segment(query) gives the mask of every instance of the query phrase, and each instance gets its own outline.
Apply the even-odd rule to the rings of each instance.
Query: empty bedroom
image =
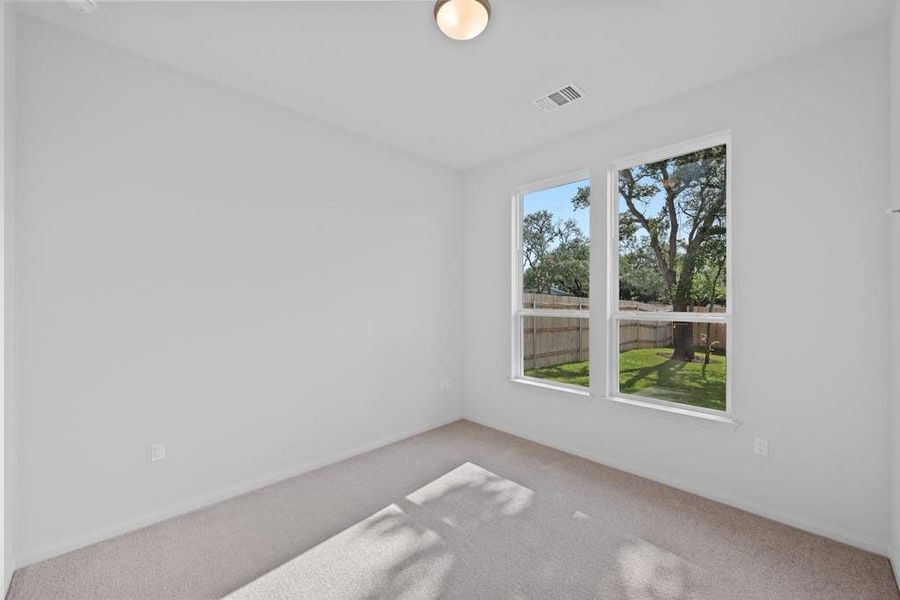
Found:
[[[297,600],[451,599],[472,600],[900,600],[900,0],[0,0],[0,211],[0,337],[0,563],[7,600]]]

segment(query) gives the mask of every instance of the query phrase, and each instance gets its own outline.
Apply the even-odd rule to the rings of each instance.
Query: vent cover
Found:
[[[96,0],[66,0],[67,5],[74,10],[83,14],[92,14],[97,8]]]
[[[540,109],[545,112],[553,112],[575,101],[582,99],[585,95],[583,91],[579,87],[574,84],[569,84],[547,95],[534,100],[533,103]]]

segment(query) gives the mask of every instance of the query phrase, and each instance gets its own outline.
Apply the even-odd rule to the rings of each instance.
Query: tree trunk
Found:
[[[710,358],[712,343],[711,333],[712,323],[706,323],[706,344],[704,362],[702,370],[702,376],[705,380],[706,374],[706,369],[710,362]],[[719,262],[715,276],[711,282],[708,307],[708,312],[712,314],[715,304],[715,290],[718,280],[721,275],[724,265],[725,264]]]
[[[674,322],[673,341],[673,345],[674,349],[672,359],[687,362],[693,361],[695,357],[693,343],[693,323],[685,322]]]
[[[694,272],[694,267],[696,256],[696,250],[692,253],[688,253],[684,258],[681,272],[674,290],[672,302],[674,312],[690,312],[689,308],[691,295],[691,285]],[[693,322],[674,322],[673,341],[674,351],[672,357],[675,360],[690,362],[694,360],[693,333]]]
[[[693,343],[693,323],[689,322],[675,322],[673,330],[673,352],[672,359],[687,362],[693,361],[695,357]],[[673,308],[677,312],[684,312],[684,308],[676,307]]]
[[[706,335],[705,354],[704,361],[701,373],[702,376],[705,380],[707,367],[710,363],[711,347],[712,347],[711,330],[712,324],[708,322],[706,325]],[[711,304],[710,311],[713,309]]]

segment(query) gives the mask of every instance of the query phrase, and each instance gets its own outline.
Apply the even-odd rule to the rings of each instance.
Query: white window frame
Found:
[[[612,162],[608,175],[608,257],[607,272],[608,276],[607,329],[608,346],[607,383],[607,398],[635,405],[661,409],[682,414],[692,414],[734,423],[733,418],[735,409],[732,388],[734,358],[733,347],[734,333],[732,325],[734,308],[732,250],[733,243],[732,214],[732,140],[730,131],[725,131],[635,155]],[[653,312],[619,311],[619,213],[618,174],[621,170],[693,152],[718,145],[726,145],[726,307],[723,313]],[[721,323],[726,325],[726,409],[723,411],[619,392],[619,321],[652,321],[710,323]]]
[[[528,194],[585,180],[591,181],[589,169],[583,169],[516,188],[513,192],[511,202],[512,206],[511,215],[512,230],[511,275],[511,381],[536,386],[540,388],[565,392],[588,398],[593,397],[589,388],[526,376],[524,372],[524,345],[521,322],[527,316],[577,318],[586,319],[590,327],[590,309],[543,309],[527,308],[522,305],[523,287],[523,253],[522,226],[524,214],[524,197]],[[590,361],[591,351],[589,343],[588,354]],[[593,228],[591,228],[590,238],[593,238]]]

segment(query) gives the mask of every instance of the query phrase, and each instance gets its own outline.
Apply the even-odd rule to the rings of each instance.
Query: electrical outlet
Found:
[[[449,379],[441,379],[439,382],[439,387],[441,392],[446,392],[450,390],[452,384],[451,379],[447,378]]]
[[[754,454],[761,456],[768,456],[768,439],[756,437],[754,441]]]
[[[148,457],[150,462],[154,462],[162,460],[166,458],[166,450],[165,443],[160,442],[150,444],[149,448]]]

